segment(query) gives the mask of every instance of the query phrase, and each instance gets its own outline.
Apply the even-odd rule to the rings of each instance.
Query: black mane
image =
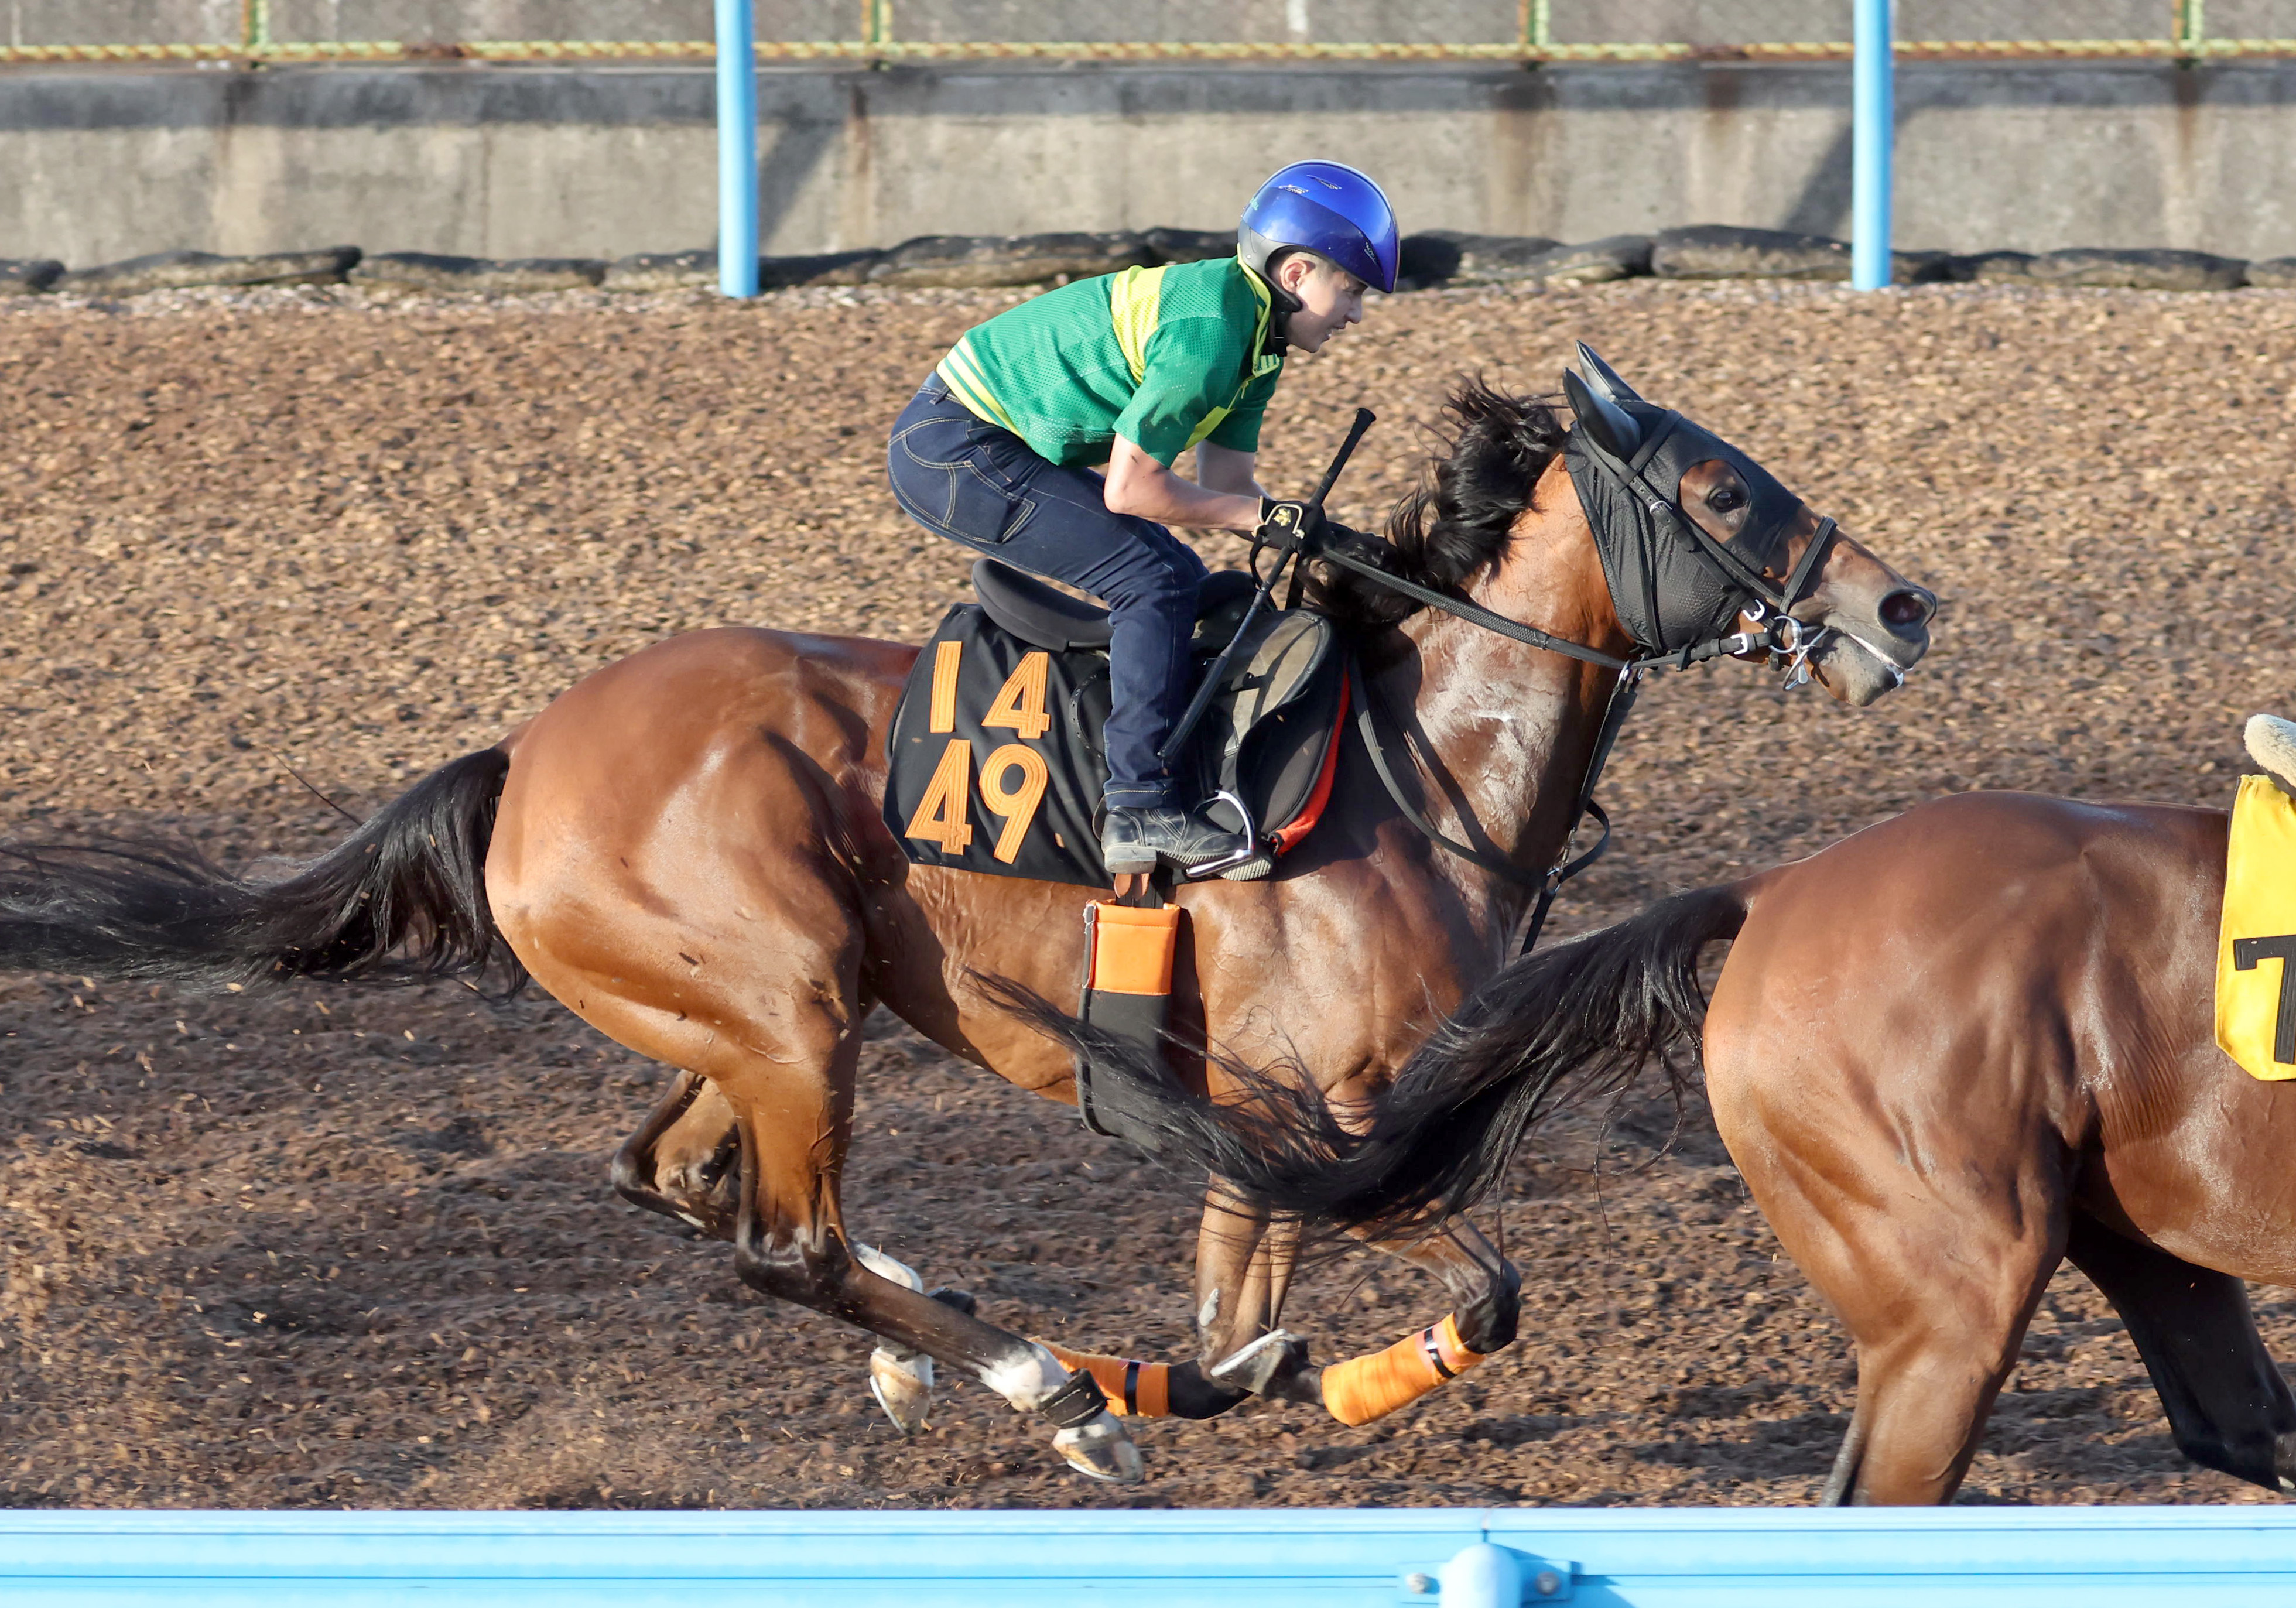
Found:
[[[1533,487],[1562,447],[1568,424],[1552,398],[1507,396],[1478,376],[1462,381],[1442,408],[1441,452],[1429,460],[1420,487],[1398,503],[1388,520],[1389,565],[1396,573],[1426,587],[1449,590],[1464,586],[1504,556],[1511,527],[1531,504]],[[1326,566],[1314,567],[1306,595],[1308,603],[1348,626],[1370,628],[1393,626],[1422,606],[1367,579]]]

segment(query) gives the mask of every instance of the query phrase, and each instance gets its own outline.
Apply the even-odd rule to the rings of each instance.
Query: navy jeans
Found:
[[[937,375],[926,382],[898,418],[887,455],[893,491],[902,509],[927,529],[1026,571],[1070,584],[1105,603],[1111,611],[1111,712],[1103,737],[1111,775],[1103,794],[1110,807],[1190,806],[1156,753],[1186,704],[1190,662],[1188,645],[1206,568],[1193,550],[1155,522],[1108,511],[1102,476],[1089,470],[1054,465],[1011,431],[980,420],[957,402]]]

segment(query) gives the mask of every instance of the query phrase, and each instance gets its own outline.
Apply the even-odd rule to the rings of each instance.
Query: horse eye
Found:
[[[1727,486],[1716,488],[1708,497],[1709,505],[1717,512],[1726,513],[1732,512],[1743,505],[1745,499],[1742,492],[1736,488]]]

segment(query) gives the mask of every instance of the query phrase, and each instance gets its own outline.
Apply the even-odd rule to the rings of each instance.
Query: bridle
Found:
[[[1410,824],[1439,847],[1504,880],[1539,890],[1518,952],[1533,949],[1560,887],[1600,860],[1611,844],[1611,820],[1593,795],[1647,673],[1759,652],[1784,670],[1788,690],[1810,680],[1810,657],[1834,630],[1808,625],[1792,615],[1821,571],[1837,535],[1836,521],[1825,516],[1783,582],[1773,581],[1762,568],[1714,537],[1621,454],[1602,465],[1652,515],[1653,541],[1671,537],[1715,566],[1744,627],[1671,650],[1628,659],[1546,632],[1464,599],[1394,574],[1378,562],[1387,544],[1334,526],[1296,547],[1299,555],[1324,562],[1508,639],[1615,672],[1587,768],[1577,793],[1564,844],[1548,870],[1535,874],[1446,834],[1418,808],[1401,783],[1380,730],[1382,721],[1401,731],[1350,657],[1347,672],[1359,735],[1388,795]],[[1566,389],[1583,431],[1606,398],[1566,373]],[[1624,386],[1582,342],[1580,357],[1601,382]],[[1591,816],[1600,836],[1584,851],[1576,849],[1580,825]]]

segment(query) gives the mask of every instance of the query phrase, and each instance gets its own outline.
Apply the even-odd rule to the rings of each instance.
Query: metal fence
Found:
[[[1852,54],[1845,0],[1169,0],[1150,8],[1111,0],[758,0],[759,60],[875,62],[997,59],[1078,61],[1637,62],[1686,61],[1784,62],[1846,60]],[[712,60],[709,0],[0,0],[0,63],[124,62],[232,63]],[[2296,54],[2296,0],[1898,0],[1897,53],[1899,61],[2058,59],[2206,62]],[[119,41],[130,30],[174,37]]]

